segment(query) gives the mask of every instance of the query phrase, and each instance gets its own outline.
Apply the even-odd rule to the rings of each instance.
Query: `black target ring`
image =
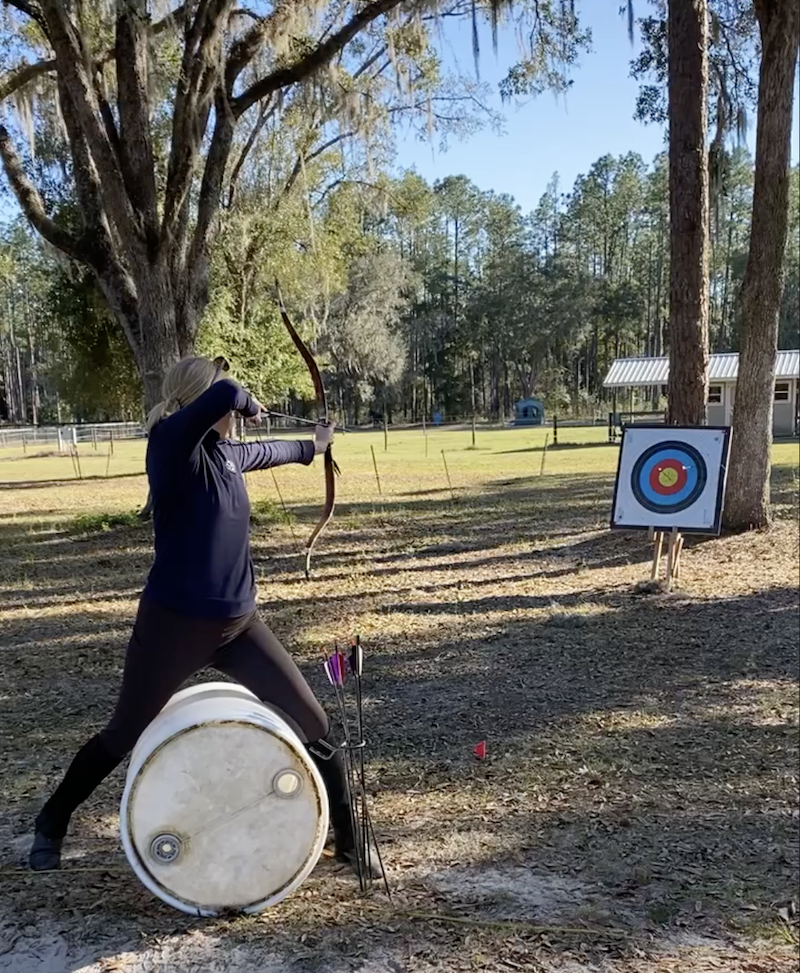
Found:
[[[708,474],[705,461],[696,448],[684,442],[669,441],[652,445],[637,458],[631,474],[631,488],[635,500],[648,511],[664,515],[676,514],[692,506],[702,494],[707,484]]]

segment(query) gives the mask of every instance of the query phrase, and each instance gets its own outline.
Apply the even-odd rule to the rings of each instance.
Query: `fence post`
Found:
[[[64,446],[62,430],[59,426],[57,429],[57,434],[58,448],[59,454],[63,455],[64,451]]]
[[[558,420],[557,415],[553,415],[553,445],[556,446],[558,445]]]

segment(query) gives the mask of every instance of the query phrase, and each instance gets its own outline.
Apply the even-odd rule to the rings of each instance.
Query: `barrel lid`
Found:
[[[156,747],[144,761],[127,789],[124,823],[141,878],[162,897],[183,909],[209,914],[230,910],[258,912],[298,885],[316,863],[324,841],[327,822],[317,781],[304,757],[284,739],[251,722],[234,719],[208,722],[182,729]]]

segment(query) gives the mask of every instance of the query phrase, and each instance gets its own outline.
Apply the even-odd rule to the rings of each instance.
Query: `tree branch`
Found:
[[[90,60],[80,36],[61,2],[57,0],[44,0],[51,42],[56,53],[60,78],[68,93],[78,123],[93,157],[103,184],[104,198],[109,213],[122,237],[131,240],[136,238],[138,227],[125,187],[116,152],[103,125],[99,122],[100,108],[92,79],[89,73],[91,69]]]
[[[25,63],[9,71],[0,81],[0,101],[4,100],[16,91],[41,75],[55,71],[57,66],[56,58],[52,58],[31,64]],[[159,36],[169,29],[180,25],[183,21],[186,12],[185,5],[181,6],[150,27],[149,32],[150,36],[155,37]],[[43,14],[22,9],[31,5],[16,2],[16,0],[4,0],[10,5],[33,17],[46,29],[46,23]],[[102,65],[114,60],[115,54],[113,50],[108,50],[97,61],[98,65]]]
[[[130,200],[142,219],[151,250],[157,246],[159,223],[154,157],[152,143],[148,81],[148,49],[147,10],[146,0],[118,0],[117,34],[115,47],[118,95],[117,101],[120,123],[119,151],[123,175]]]
[[[186,310],[195,311],[203,305],[207,298],[209,249],[212,238],[212,228],[221,203],[223,181],[233,141],[236,121],[226,92],[219,91],[215,101],[215,126],[200,187],[196,223],[185,267],[191,268],[191,274],[183,273],[182,292]],[[197,314],[184,313],[183,321],[197,323]]]
[[[86,262],[86,252],[82,241],[58,225],[47,215],[42,197],[25,172],[22,161],[5,126],[0,125],[0,155],[7,178],[17,200],[27,219],[48,242],[69,256],[81,262]]]
[[[233,90],[235,82],[241,72],[252,60],[271,35],[274,37],[283,25],[290,19],[294,3],[290,0],[278,6],[269,15],[256,17],[256,23],[238,40],[233,44],[226,64],[226,86],[229,92]]]
[[[270,105],[270,101],[266,100],[261,106],[258,117],[234,165],[228,181],[227,202],[227,208],[232,208],[234,201],[237,181],[245,162],[266,122],[272,117],[277,109],[276,105]]]
[[[172,140],[168,165],[164,212],[161,231],[162,239],[175,237],[184,201],[189,192],[214,93],[219,84],[222,65],[222,29],[228,18],[233,0],[200,0],[193,22],[186,24],[183,56],[173,111]]]
[[[303,80],[325,65],[361,31],[370,23],[398,6],[403,0],[374,0],[356,14],[338,31],[293,65],[275,71],[253,84],[234,100],[234,110],[237,118],[264,97],[280,89]]]
[[[46,31],[47,27],[46,21],[40,8],[31,3],[26,2],[26,0],[4,0],[5,4],[15,9],[29,17],[37,23]]]
[[[97,241],[109,232],[108,222],[103,206],[101,188],[95,166],[69,96],[63,81],[59,78],[58,83],[59,103],[70,146],[76,193],[84,223],[84,229],[88,229],[91,237]]]
[[[23,64],[7,73],[0,81],[0,102],[30,82],[42,75],[56,70],[56,59],[50,59],[29,64]]]

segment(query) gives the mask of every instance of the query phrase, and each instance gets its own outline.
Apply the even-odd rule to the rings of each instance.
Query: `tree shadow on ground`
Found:
[[[690,912],[720,923],[735,903],[747,902],[764,914],[797,883],[797,822],[786,797],[797,762],[797,733],[790,703],[798,675],[797,587],[788,584],[716,598],[638,595],[614,572],[650,558],[646,535],[605,532],[610,478],[544,478],[545,482],[492,488],[457,506],[422,497],[396,506],[402,517],[370,518],[370,505],[348,505],[343,512],[364,526],[330,533],[330,552],[318,558],[319,586],[298,581],[289,601],[270,594],[269,581],[284,575],[289,542],[285,529],[256,534],[257,555],[267,544],[278,556],[257,558],[266,584],[262,607],[281,637],[291,645],[309,623],[334,627],[365,612],[386,613],[393,623],[368,641],[367,711],[376,802],[392,855],[414,858],[416,875],[451,867],[465,853],[453,836],[474,834],[467,871],[489,866],[566,876],[600,887],[618,906],[617,922],[630,913],[655,924]],[[76,747],[103,722],[115,699],[135,598],[149,565],[149,530],[131,527],[85,537],[30,533],[16,522],[0,520],[0,684],[4,805],[0,820],[4,867],[17,867],[33,815]],[[193,925],[143,892],[121,858],[113,824],[122,786],[119,773],[90,799],[75,820],[76,834],[92,836],[80,864],[100,868],[111,859],[122,872],[39,878],[34,903],[28,876],[5,894],[9,910],[69,923],[75,914],[160,936]],[[309,933],[334,952],[358,931],[347,919],[329,925],[295,899],[259,930],[280,940]],[[791,471],[776,470],[774,493],[787,508],[796,502]],[[309,652],[299,662],[322,698],[330,698]],[[335,897],[330,870],[323,869],[310,888]],[[362,545],[363,578],[347,572],[353,545]],[[442,797],[419,819],[413,794]],[[374,916],[375,933],[390,937],[391,911]],[[456,955],[468,933],[455,930],[442,947]],[[476,762],[471,747],[485,738],[490,756]],[[423,925],[408,940],[429,943],[431,930]]]

